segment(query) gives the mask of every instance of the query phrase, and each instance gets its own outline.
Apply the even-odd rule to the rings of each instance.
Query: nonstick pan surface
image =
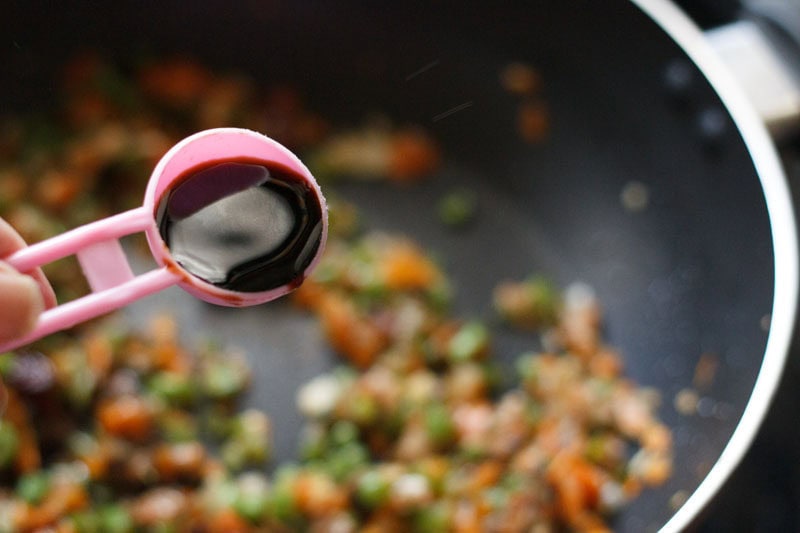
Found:
[[[546,1],[491,4],[323,2],[210,2],[190,11],[183,2],[86,4],[56,15],[21,6],[12,9],[14,49],[6,47],[1,92],[9,110],[40,106],[52,94],[47,81],[59,64],[76,50],[95,47],[120,60],[142,53],[191,55],[214,67],[244,71],[260,80],[285,82],[299,88],[317,110],[336,123],[357,125],[376,112],[400,123],[421,124],[441,143],[446,162],[437,176],[422,185],[406,187],[354,183],[337,186],[336,192],[360,205],[367,227],[408,234],[441,258],[456,287],[456,314],[491,319],[491,289],[498,281],[540,272],[563,284],[578,280],[594,286],[604,306],[607,337],[623,353],[628,374],[641,384],[658,388],[664,400],[659,416],[673,429],[676,472],[662,488],[646,491],[613,522],[620,531],[641,531],[663,527],[675,511],[668,502],[677,491],[693,493],[711,471],[710,480],[670,526],[685,523],[714,491],[740,457],[763,413],[781,369],[794,311],[795,273],[794,225],[777,159],[760,125],[699,42],[700,37],[670,5],[657,1],[643,3],[709,71],[714,88],[677,42],[633,2]],[[248,401],[268,411],[276,424],[276,459],[293,458],[301,419],[293,404],[297,386],[333,365],[335,360],[313,321],[281,302],[239,311],[206,306],[178,291],[170,291],[128,309],[131,321],[144,321],[152,309],[174,309],[187,332],[213,330],[220,340],[234,342],[249,351],[257,378]],[[504,90],[497,78],[502,68],[512,61],[528,63],[540,71],[552,125],[543,143],[528,144],[516,132],[518,99]],[[477,223],[456,233],[441,224],[435,209],[441,196],[455,187],[472,189],[479,199]],[[680,416],[672,405],[675,394],[691,385],[695,367],[703,354],[714,354],[720,363],[712,386],[704,393],[702,410],[695,416]],[[537,339],[498,327],[494,351],[510,362]],[[634,180],[650,192],[647,208],[636,213],[624,208],[619,193]],[[711,470],[736,431],[737,435],[718,466]]]

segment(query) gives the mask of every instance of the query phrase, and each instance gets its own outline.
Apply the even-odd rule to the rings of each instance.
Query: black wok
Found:
[[[368,226],[407,233],[441,256],[457,287],[456,311],[463,316],[489,316],[491,287],[499,280],[541,271],[563,284],[579,279],[595,287],[604,306],[608,338],[623,351],[628,373],[640,383],[660,389],[664,400],[660,414],[674,432],[676,472],[665,486],[644,493],[613,522],[620,531],[673,530],[688,523],[721,485],[746,449],[761,420],[781,372],[794,315],[796,282],[795,226],[783,175],[766,131],[704,45],[701,36],[674,7],[658,0],[641,2],[547,1],[496,4],[325,2],[205,2],[202,9],[188,9],[183,1],[90,3],[56,13],[19,5],[4,16],[2,97],[7,110],[40,106],[53,94],[49,80],[59,64],[79,48],[102,47],[113,57],[126,58],[138,53],[189,54],[213,66],[243,70],[260,80],[285,82],[300,88],[315,109],[338,124],[356,124],[375,111],[401,122],[421,124],[440,141],[446,161],[439,175],[421,187],[346,185],[339,191],[362,206]],[[313,323],[280,304],[234,311],[203,306],[182,293],[168,293],[128,310],[132,321],[141,320],[148,308],[174,308],[188,330],[214,328],[220,339],[234,341],[251,352],[258,383],[249,400],[268,411],[277,422],[277,458],[292,457],[300,418],[293,405],[296,386],[332,365],[333,358]],[[517,100],[498,84],[499,70],[513,60],[529,63],[541,71],[552,123],[546,142],[527,144],[515,131]],[[452,187],[469,187],[479,194],[479,222],[462,232],[451,232],[437,221],[436,201]],[[703,353],[715,353],[721,363],[698,416],[678,415],[671,399],[691,383],[695,366]],[[649,189],[649,206],[639,213],[624,209],[619,192],[634,179]],[[512,356],[529,346],[530,339],[500,329],[495,352]],[[679,490],[693,495],[676,514],[668,501]]]

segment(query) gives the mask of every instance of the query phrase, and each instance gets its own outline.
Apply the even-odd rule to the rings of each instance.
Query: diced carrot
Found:
[[[317,517],[334,514],[347,506],[348,500],[348,492],[335,484],[331,478],[321,474],[307,472],[298,477],[292,490],[299,509],[304,513],[313,517]]]
[[[641,438],[642,447],[649,451],[665,453],[671,449],[672,445],[672,436],[670,431],[665,425],[654,422],[647,427],[644,431]]]
[[[512,94],[520,96],[529,96],[538,91],[541,86],[541,75],[532,66],[522,63],[510,63],[503,68],[500,73],[500,78],[501,84],[505,90]]]
[[[143,91],[166,104],[178,107],[185,107],[197,102],[212,81],[210,73],[203,67],[196,63],[186,60],[175,59],[152,64],[141,71],[138,81]]]
[[[570,525],[574,531],[581,533],[609,533],[612,531],[604,522],[600,516],[595,513],[587,511],[585,511],[576,517]]]
[[[440,159],[439,149],[429,136],[419,130],[407,130],[395,134],[391,141],[389,166],[388,170],[390,179],[401,182],[415,181],[435,171],[439,165]]]
[[[475,469],[469,484],[470,490],[477,494],[482,490],[495,484],[503,473],[503,465],[498,461],[493,461],[489,460],[479,464]]]
[[[382,278],[390,290],[420,290],[429,288],[440,278],[441,274],[435,264],[416,247],[409,243],[403,242],[389,248],[381,255],[379,268]]]
[[[207,526],[207,533],[246,533],[252,529],[246,520],[239,515],[234,509],[227,508],[221,510],[210,517]]]
[[[96,480],[104,478],[108,471],[110,463],[110,458],[107,454],[99,453],[95,453],[80,457],[81,461],[85,464],[88,470],[89,479]]]
[[[174,444],[162,444],[156,447],[153,453],[153,464],[160,477],[163,481],[191,480],[200,479],[203,475],[206,456],[204,447],[198,442],[187,442]]]
[[[306,279],[292,294],[292,300],[298,305],[303,308],[310,309],[316,309],[324,297],[325,288],[320,284],[312,279]]]
[[[692,383],[695,388],[702,390],[706,389],[711,386],[715,378],[719,365],[719,357],[712,353],[704,353],[699,358],[695,368]]]
[[[113,363],[113,348],[110,339],[105,335],[97,333],[93,333],[86,336],[83,341],[83,346],[85,350],[88,364],[97,378],[103,379],[110,373]]]
[[[115,112],[112,105],[107,98],[95,92],[88,92],[73,97],[66,111],[69,124],[77,128],[96,125],[113,116]]]
[[[519,133],[523,140],[529,143],[538,143],[545,140],[549,131],[550,124],[548,111],[544,102],[537,100],[533,100],[521,104],[518,113],[518,127]]]
[[[154,343],[152,350],[154,364],[158,369],[180,373],[188,373],[192,366],[192,359],[188,352],[180,345],[177,330],[177,325],[173,316],[162,314],[155,317],[150,323],[149,329]]]
[[[577,523],[587,509],[595,509],[598,504],[599,492],[605,477],[601,469],[590,463],[579,455],[563,451],[554,457],[546,473],[546,479],[554,488],[557,500],[558,510],[569,524]]]
[[[481,533],[482,529],[480,523],[478,510],[472,501],[461,500],[456,506],[452,521],[453,533]]]
[[[28,183],[23,173],[15,169],[5,169],[0,172],[0,197],[5,204],[10,204],[18,202],[24,197],[27,191]]]
[[[188,352],[179,345],[175,343],[159,343],[153,350],[155,358],[155,364],[159,369],[180,374],[185,374],[191,371],[192,365],[192,359]]]
[[[174,317],[168,314],[159,314],[152,319],[149,324],[149,332],[154,341],[159,344],[171,344],[177,342],[178,338],[177,328],[177,324]]]
[[[97,408],[96,417],[103,429],[110,434],[139,442],[146,440],[151,435],[154,425],[154,419],[151,407],[143,398],[125,395],[102,402]]]
[[[396,514],[392,511],[378,510],[369,517],[364,525],[359,529],[359,533],[405,533],[409,528],[404,524]]]
[[[7,406],[4,416],[14,427],[19,438],[18,451],[15,460],[15,468],[18,473],[27,473],[39,469],[41,465],[41,455],[39,445],[35,431],[31,423],[29,412],[22,400],[12,389],[7,388]]]
[[[370,322],[359,315],[353,303],[341,296],[333,294],[327,294],[320,303],[319,311],[324,330],[333,347],[356,366],[363,368],[370,366],[387,343],[386,335]]]
[[[177,489],[165,487],[161,487],[150,490],[138,497],[133,503],[130,508],[131,515],[136,523],[143,526],[153,526],[174,523],[190,513],[190,508],[187,495],[183,492]]]
[[[35,194],[36,198],[40,205],[53,210],[59,210],[68,207],[82,190],[82,180],[72,172],[55,170],[54,169],[45,173],[41,178],[37,184]]]
[[[82,485],[71,483],[57,483],[51,489],[45,499],[37,506],[26,505],[19,517],[18,526],[21,531],[34,531],[54,524],[62,517],[70,513],[86,507],[89,503],[88,495]]]
[[[589,359],[589,370],[594,375],[606,379],[610,379],[618,377],[621,373],[623,369],[623,364],[621,358],[618,353],[608,348],[602,348]]]

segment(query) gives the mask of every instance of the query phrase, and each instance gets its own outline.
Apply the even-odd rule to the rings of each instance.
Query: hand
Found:
[[[39,316],[44,309],[54,306],[56,302],[53,290],[41,270],[37,268],[28,275],[20,273],[1,259],[25,246],[25,242],[9,224],[0,218],[0,342],[6,342],[26,334],[34,327]]]

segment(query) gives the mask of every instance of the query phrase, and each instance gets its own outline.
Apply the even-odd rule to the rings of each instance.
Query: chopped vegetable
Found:
[[[536,331],[546,339],[546,352],[533,350],[518,358],[518,376],[501,385],[495,367],[510,354],[495,354],[490,324],[449,314],[452,288],[438,261],[407,237],[364,231],[356,207],[335,196],[330,201],[330,240],[321,264],[292,297],[299,307],[314,315],[342,365],[299,388],[296,403],[305,420],[296,464],[280,463],[270,476],[263,469],[272,456],[272,424],[264,412],[240,407],[252,379],[245,355],[208,343],[195,349],[181,343],[176,320],[167,314],[155,317],[148,331],[129,331],[119,324],[98,322],[40,342],[32,352],[0,355],[0,372],[9,387],[0,431],[0,531],[57,531],[65,533],[321,531],[606,531],[610,517],[646,487],[663,483],[672,469],[672,436],[657,416],[657,396],[624,377],[624,358],[602,339],[600,304],[590,287],[575,283],[562,292],[542,277],[503,283],[493,292],[495,308],[509,324]],[[387,180],[406,184],[435,174],[442,164],[438,145],[425,130],[385,123],[339,133],[306,107],[296,89],[280,86],[266,88],[239,74],[220,76],[188,58],[144,62],[135,68],[116,67],[89,53],[66,66],[63,83],[65,108],[52,120],[42,116],[11,119],[0,131],[0,211],[31,243],[86,222],[140,205],[142,190],[153,166],[175,141],[198,129],[235,124],[263,132],[304,153],[318,177]],[[502,87],[518,98],[518,127],[525,142],[544,141],[550,120],[537,71],[519,62],[501,72]],[[470,191],[457,189],[442,197],[438,213],[446,224],[458,226],[473,220],[478,200]],[[47,274],[64,300],[87,291],[77,261],[49,264]],[[714,380],[714,358],[703,356],[692,385],[701,390]],[[687,389],[675,402],[682,411],[695,412],[698,394]]]
[[[474,219],[477,207],[477,201],[474,194],[468,191],[459,190],[448,193],[439,201],[438,208],[439,219],[445,224],[452,227],[463,227]]]

